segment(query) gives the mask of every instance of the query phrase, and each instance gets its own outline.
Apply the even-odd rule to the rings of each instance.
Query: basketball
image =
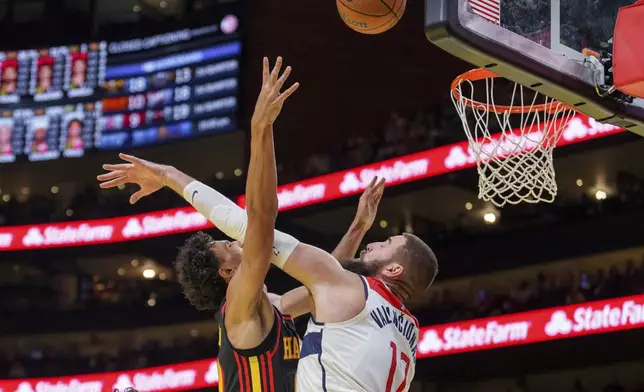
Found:
[[[405,10],[407,0],[336,0],[337,9],[344,23],[352,29],[363,34],[378,34],[389,30],[397,24]]]

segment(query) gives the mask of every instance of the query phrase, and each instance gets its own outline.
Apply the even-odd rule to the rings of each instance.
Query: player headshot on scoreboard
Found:
[[[1,62],[0,69],[1,74],[0,89],[0,95],[11,95],[16,93],[17,91],[18,71],[19,65],[18,61],[14,59],[10,60],[6,60]]]
[[[80,88],[85,87],[87,79],[87,53],[76,53],[72,55],[71,74],[70,81],[72,89]]]
[[[29,148],[32,153],[43,153],[49,151],[48,140],[48,130],[49,122],[46,117],[41,117],[32,119],[32,139]]]
[[[12,133],[13,127],[13,120],[9,119],[0,119],[0,156],[13,155]]]
[[[53,87],[54,61],[53,57],[47,56],[38,58],[37,79],[37,85],[36,90],[39,94],[47,92]]]
[[[84,148],[84,143],[82,138],[83,122],[77,118],[73,118],[67,123],[67,127],[65,149],[68,150],[80,150]]]

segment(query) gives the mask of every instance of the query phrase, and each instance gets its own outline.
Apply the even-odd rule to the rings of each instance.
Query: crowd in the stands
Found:
[[[520,312],[558,306],[644,293],[644,258],[638,263],[629,259],[622,270],[615,266],[576,275],[570,271],[563,271],[557,274],[553,273],[545,274],[540,272],[534,279],[520,281],[511,292],[494,292],[482,288],[472,295],[469,301],[463,301],[461,295],[456,295],[447,289],[434,294],[428,307],[416,313],[421,324],[465,320]]]

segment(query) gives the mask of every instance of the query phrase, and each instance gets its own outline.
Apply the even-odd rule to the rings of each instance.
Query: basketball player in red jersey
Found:
[[[290,317],[310,312],[308,289],[300,288],[280,296],[265,293],[263,283],[273,251],[273,225],[277,212],[275,163],[272,140],[272,125],[277,117],[285,100],[296,89],[296,85],[280,95],[279,91],[291,71],[289,67],[278,80],[281,59],[274,69],[270,74],[265,60],[263,85],[253,118],[251,132],[251,158],[247,182],[248,224],[245,234],[243,251],[238,242],[216,241],[202,233],[192,236],[180,251],[176,265],[179,279],[189,300],[200,310],[217,310],[217,317],[220,323],[220,391],[293,391],[295,387],[295,372],[299,355],[299,340]],[[173,189],[178,190],[193,203],[213,197],[223,199],[220,194],[189,189],[193,179],[175,170],[130,156],[122,155],[130,164],[104,166],[112,172],[98,177],[100,181],[108,181],[100,185],[107,188],[126,182],[138,183],[146,195],[161,188],[155,173],[174,178]],[[367,229],[372,225],[384,187],[384,180],[377,184],[374,179],[361,198],[356,218],[344,238],[333,253],[336,258],[347,259],[354,255]],[[131,200],[137,201],[140,193]],[[263,199],[265,194],[274,195]]]

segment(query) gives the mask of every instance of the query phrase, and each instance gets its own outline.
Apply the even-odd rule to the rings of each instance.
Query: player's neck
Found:
[[[387,287],[391,290],[394,295],[403,302],[409,298],[409,295],[406,290],[405,290],[400,286],[393,282],[386,282]]]

